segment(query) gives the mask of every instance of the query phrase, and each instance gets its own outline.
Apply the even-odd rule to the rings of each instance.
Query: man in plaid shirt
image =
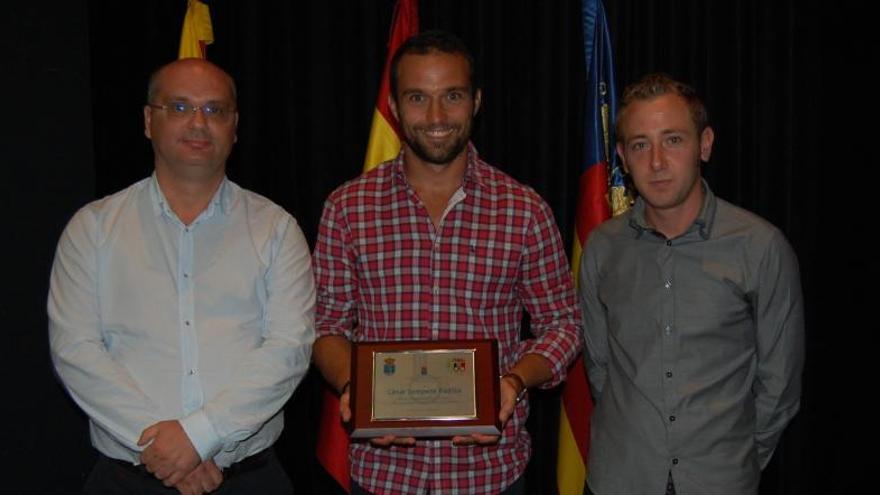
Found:
[[[327,381],[339,391],[342,421],[349,421],[350,341],[497,339],[499,350],[502,436],[474,435],[442,439],[419,439],[388,436],[351,444],[352,494],[525,493],[522,475],[531,454],[530,439],[524,427],[528,413],[528,400],[520,400],[528,387],[552,387],[564,380],[566,369],[580,349],[580,317],[566,256],[550,209],[537,193],[480,160],[469,140],[473,118],[479,109],[481,93],[473,79],[474,63],[466,46],[451,34],[435,31],[413,36],[399,48],[392,61],[390,105],[406,139],[399,157],[339,187],[326,201],[314,255],[314,266],[318,291],[314,359]],[[520,342],[520,326],[523,308],[530,314],[533,338]]]

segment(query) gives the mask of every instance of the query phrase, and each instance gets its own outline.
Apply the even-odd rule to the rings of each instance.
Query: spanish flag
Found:
[[[389,76],[391,61],[396,50],[405,40],[418,32],[419,28],[417,0],[398,0],[395,6],[386,60],[372,122],[364,166],[364,172],[368,171],[382,163],[396,157],[401,147],[401,134],[396,120],[391,113],[388,101],[390,93],[390,80]]]
[[[214,41],[209,7],[205,4],[198,0],[188,0],[188,4],[183,24],[178,59],[189,58],[206,58],[206,47]]]
[[[418,0],[397,0],[394,10],[386,60],[372,122],[363,171],[367,172],[385,161],[395,158],[400,151],[401,143],[399,127],[390,110],[388,99],[390,92],[390,81],[389,77],[391,61],[398,47],[408,38],[418,32]],[[350,493],[350,470],[348,460],[349,439],[339,417],[339,402],[337,397],[329,387],[325,387],[322,412],[317,441],[317,456],[320,463],[346,492]]]
[[[611,42],[602,0],[582,0],[583,31],[587,74],[587,92],[585,114],[585,153],[579,186],[574,244],[572,251],[572,268],[575,273],[574,280],[578,282],[577,272],[583,247],[591,230],[612,215],[620,214],[628,208],[629,203],[614,147],[614,122],[616,110],[615,84]],[[589,420],[593,408],[583,360],[578,360],[569,372],[567,381],[563,390],[559,434],[557,470],[557,482],[560,495],[582,495],[587,477],[586,466],[589,444]]]

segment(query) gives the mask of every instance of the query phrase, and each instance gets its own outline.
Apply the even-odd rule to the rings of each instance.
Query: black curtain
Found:
[[[802,411],[786,433],[761,483],[761,494],[848,493],[863,462],[853,457],[848,441],[864,396],[861,385],[840,376],[857,372],[853,336],[869,332],[849,332],[844,342],[840,329],[865,327],[856,314],[870,305],[872,292],[859,289],[850,280],[878,274],[877,263],[839,237],[868,227],[828,203],[846,202],[850,212],[860,211],[859,196],[830,183],[843,154],[831,151],[827,115],[836,110],[846,91],[834,91],[840,100],[826,98],[842,53],[870,54],[872,46],[834,42],[861,13],[831,11],[797,1],[606,0],[620,90],[648,71],[664,71],[691,83],[704,95],[717,136],[714,156],[703,172],[716,194],[766,217],[785,232],[799,256],[807,305],[808,356]],[[21,472],[35,474],[39,466],[52,465],[53,476],[39,478],[38,493],[75,493],[93,458],[83,417],[53,381],[46,356],[44,303],[48,268],[60,228],[78,206],[124,187],[151,173],[153,152],[143,134],[142,109],[150,71],[176,57],[185,0],[124,2],[93,0],[85,3],[65,2],[65,9],[10,8],[19,40],[8,43],[24,83],[15,87],[19,112],[26,114],[29,99],[52,95],[35,107],[46,121],[12,136],[9,144],[43,146],[37,153],[22,152],[13,158],[39,162],[29,174],[11,173],[8,207],[27,197],[42,228],[31,231],[14,255],[28,261],[12,273],[28,277],[27,290],[4,299],[5,311],[20,343],[10,362],[38,370],[39,379],[23,383],[29,403],[17,406],[15,418],[34,427],[17,432],[0,453],[30,466]],[[328,0],[312,2],[209,0],[216,42],[208,48],[208,58],[228,70],[237,79],[241,117],[238,141],[228,165],[229,176],[243,186],[265,195],[292,212],[313,244],[324,197],[342,182],[360,174],[388,36],[393,0]],[[584,69],[580,9],[578,0],[421,0],[421,29],[442,28],[458,33],[473,50],[485,96],[472,139],[485,159],[538,191],[551,205],[567,246],[571,244],[576,188],[583,150]],[[287,427],[277,447],[299,493],[331,493],[332,485],[313,457],[322,380],[312,371],[287,406]],[[528,425],[533,437],[534,455],[527,472],[528,493],[554,493],[559,389],[538,393]],[[56,144],[39,141],[40,135],[65,135]]]

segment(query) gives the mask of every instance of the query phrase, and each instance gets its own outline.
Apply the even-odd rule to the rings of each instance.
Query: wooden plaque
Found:
[[[419,437],[447,437],[476,433],[500,435],[499,403],[498,353],[496,340],[366,342],[352,343],[350,405],[352,410],[351,433],[352,438],[371,438],[387,435]]]

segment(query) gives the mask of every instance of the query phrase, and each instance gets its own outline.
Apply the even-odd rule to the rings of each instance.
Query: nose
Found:
[[[203,127],[207,125],[207,119],[202,106],[193,107],[193,111],[190,117],[189,121],[191,126],[198,127]]]
[[[663,155],[663,151],[662,147],[659,143],[655,143],[655,144],[651,146],[651,167],[656,170],[662,169],[665,165],[665,158]]]
[[[439,98],[432,98],[428,105],[426,115],[426,119],[428,122],[439,123],[445,121],[446,112],[441,99]]]

